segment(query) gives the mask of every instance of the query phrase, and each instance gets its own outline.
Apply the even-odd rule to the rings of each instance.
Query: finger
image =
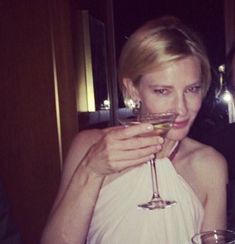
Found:
[[[117,130],[123,128],[123,125],[117,125],[119,126],[108,127],[103,129],[103,132],[106,134],[110,133],[109,132]]]
[[[158,153],[162,148],[162,146],[160,145],[153,145],[155,146],[150,146],[148,147],[135,150],[118,151],[110,156],[110,161],[117,161],[121,160],[125,161],[130,160],[134,160],[138,161],[139,159],[148,157],[153,154]]]
[[[113,133],[113,137],[116,139],[126,139],[128,138],[137,136],[143,134],[148,133],[153,131],[153,127],[152,124],[142,123],[140,124],[133,125],[126,127],[119,127],[117,130],[110,132]]]
[[[151,160],[154,159],[154,155],[149,155],[144,157],[137,159],[139,160],[134,159],[136,160],[130,160],[130,159],[125,161],[121,160],[123,161],[117,161],[116,160],[115,165],[116,166],[112,167],[112,171],[115,172],[120,172],[128,168],[135,167],[136,167],[142,164],[146,163]]]
[[[112,144],[112,145],[109,146],[113,148],[111,149],[122,150],[136,150],[141,148],[145,148],[145,147],[161,145],[164,143],[164,139],[162,137],[158,136],[152,136],[144,137],[138,136],[140,137],[133,137],[129,139],[122,140]]]

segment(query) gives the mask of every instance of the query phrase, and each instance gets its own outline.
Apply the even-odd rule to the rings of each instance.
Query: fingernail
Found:
[[[158,141],[160,144],[164,143],[164,139],[161,137],[160,136]]]
[[[153,125],[148,125],[146,128],[147,131],[152,131],[153,129]]]
[[[153,154],[151,154],[149,158],[150,160],[155,158],[155,155]]]

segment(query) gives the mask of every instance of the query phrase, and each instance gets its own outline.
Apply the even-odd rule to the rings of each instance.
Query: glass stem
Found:
[[[155,199],[160,198],[158,186],[157,173],[155,159],[156,161],[156,155],[154,159],[150,160],[151,174],[152,184],[153,194],[152,199]]]

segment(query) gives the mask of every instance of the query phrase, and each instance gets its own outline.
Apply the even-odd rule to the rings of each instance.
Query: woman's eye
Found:
[[[162,95],[166,95],[170,92],[166,89],[154,89],[154,93]]]
[[[199,93],[201,90],[201,86],[197,85],[199,86],[195,86],[188,88],[186,92],[197,93]]]

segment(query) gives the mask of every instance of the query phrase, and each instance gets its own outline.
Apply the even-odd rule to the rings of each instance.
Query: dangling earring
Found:
[[[136,101],[134,106],[132,110],[133,114],[135,115],[139,115],[141,110],[141,105],[142,105],[140,100],[138,101]]]

